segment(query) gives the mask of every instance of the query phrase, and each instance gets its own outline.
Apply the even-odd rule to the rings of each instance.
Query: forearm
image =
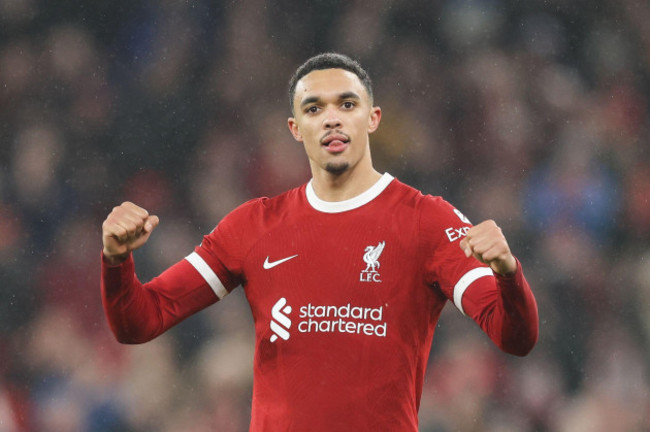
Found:
[[[530,352],[536,343],[538,338],[539,322],[537,306],[534,296],[518,262],[516,274],[508,277],[495,275],[494,279],[486,278],[477,281],[476,286],[470,287],[463,299],[463,306],[468,315],[477,322],[500,349],[513,355],[524,356]]]
[[[146,342],[158,336],[174,325],[196,312],[217,301],[216,296],[201,277],[186,260],[182,260],[148,283],[143,284],[136,278],[133,259],[130,255],[127,260],[117,266],[112,266],[102,257],[102,272],[101,285],[102,299],[106,316],[112,331],[119,342],[133,344]]]
[[[162,333],[162,321],[155,296],[150,292],[143,289],[143,284],[136,278],[133,259],[130,255],[121,265],[113,265],[102,255],[101,293],[104,310],[110,327],[114,335],[119,342],[133,344],[147,342]]]

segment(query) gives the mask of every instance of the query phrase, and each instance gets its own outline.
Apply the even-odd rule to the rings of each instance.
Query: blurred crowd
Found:
[[[103,314],[99,291],[101,223],[113,206],[129,199],[161,217],[161,225],[135,259],[139,279],[146,281],[189,253],[228,211],[254,196],[271,196],[306,182],[310,175],[304,150],[288,133],[287,81],[296,67],[314,53],[337,50],[360,60],[373,78],[376,103],[383,108],[382,126],[370,139],[376,167],[430,194],[443,196],[475,222],[491,218],[501,225],[537,296],[540,315],[540,341],[526,359],[502,355],[470,320],[448,306],[437,329],[420,411],[421,432],[480,431],[649,431],[650,421],[650,4],[645,0],[563,0],[319,1],[84,1],[0,0],[0,432],[65,431],[246,431],[251,404],[253,330],[251,314],[241,289],[148,344],[123,347],[112,338]]]

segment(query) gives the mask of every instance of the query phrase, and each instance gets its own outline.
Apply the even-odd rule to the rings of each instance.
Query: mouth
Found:
[[[321,140],[321,145],[324,146],[327,151],[331,153],[339,153],[345,150],[349,146],[350,138],[345,134],[337,132],[333,132],[324,136]]]

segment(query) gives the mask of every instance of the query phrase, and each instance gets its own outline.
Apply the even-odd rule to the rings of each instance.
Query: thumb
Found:
[[[150,233],[157,227],[159,223],[159,219],[158,216],[154,215],[149,215],[145,221],[144,230],[146,233]]]
[[[469,245],[467,238],[463,238],[459,243],[460,248],[462,249],[465,255],[465,256],[469,258],[472,254],[472,251]]]

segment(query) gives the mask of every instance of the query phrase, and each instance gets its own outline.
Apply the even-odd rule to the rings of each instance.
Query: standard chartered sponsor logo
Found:
[[[310,303],[299,308],[299,316],[300,320],[295,327],[300,333],[341,333],[358,334],[370,336],[386,337],[387,324],[383,317],[384,305],[376,308],[354,306],[350,304],[340,306],[326,305],[314,305]],[[271,328],[274,333],[270,339],[272,343],[279,337],[287,341],[290,337],[288,330],[291,325],[290,319],[280,311],[287,313],[291,313],[291,306],[286,306],[286,299],[282,298],[273,306]],[[284,326],[280,326],[278,322]]]
[[[306,333],[329,333],[334,332],[364,334],[370,336],[386,337],[387,325],[383,318],[383,306],[376,308],[360,307],[349,304],[341,306],[335,306],[315,305],[309,304],[300,308],[300,318],[304,319],[299,322],[297,327],[299,332]]]
[[[287,301],[285,297],[279,299],[272,308],[272,319],[270,323],[270,328],[274,333],[270,338],[270,342],[275,342],[279,337],[285,340],[288,340],[290,336],[288,330],[291,326],[291,321],[287,315],[291,313],[292,309],[291,306],[287,305]]]

